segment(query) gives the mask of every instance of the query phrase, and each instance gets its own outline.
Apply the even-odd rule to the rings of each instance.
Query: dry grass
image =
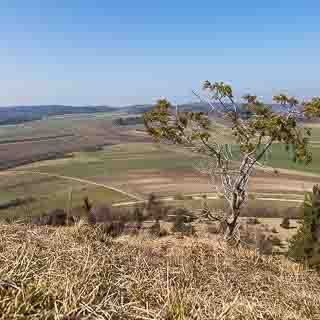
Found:
[[[116,239],[110,239],[101,232],[101,228],[80,223],[72,227],[64,228],[42,227],[22,225],[0,225],[0,319],[165,319],[169,320],[200,319],[320,319],[320,278],[316,273],[301,270],[294,264],[281,258],[274,257],[260,258],[254,252],[243,249],[231,249],[216,241],[203,238],[175,238],[171,236],[158,239],[141,235],[135,236],[124,235]]]

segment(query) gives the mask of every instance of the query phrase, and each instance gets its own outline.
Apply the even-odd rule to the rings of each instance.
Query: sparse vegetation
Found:
[[[290,227],[290,219],[288,217],[284,217],[280,225],[281,227],[285,229],[289,229]]]
[[[191,235],[195,233],[194,229],[191,223],[186,221],[188,220],[183,216],[179,215],[176,218],[171,230],[174,233],[178,232],[186,235]]]
[[[193,318],[202,320],[223,319],[319,319],[320,291],[320,277],[313,272],[300,270],[297,264],[275,257],[262,258],[256,255],[254,251],[241,248],[230,248],[213,240],[188,238],[178,239],[172,236],[161,238],[146,238],[139,236],[124,235],[113,239],[107,235],[102,237],[101,227],[87,225],[82,223],[66,228],[41,227],[24,225],[0,225],[0,245],[2,254],[0,256],[0,319],[6,320],[21,319],[87,319],[105,318],[114,319],[169,319],[177,315],[185,319]]]
[[[320,239],[320,189],[318,185],[315,185],[312,192],[305,195],[305,200],[303,205],[302,216],[300,219],[300,226],[297,232],[290,241],[289,251],[289,255],[296,260],[306,264],[312,267],[320,268],[320,247],[319,243]]]
[[[207,159],[207,165],[201,172],[208,174],[213,182],[214,177],[218,176],[222,185],[224,197],[229,206],[229,210],[224,217],[211,217],[214,219],[223,218],[229,228],[225,236],[229,239],[239,237],[235,233],[238,228],[238,220],[243,206],[247,200],[248,196],[247,192],[249,179],[260,162],[265,160],[273,144],[279,143],[285,145],[294,162],[311,163],[312,157],[309,147],[309,138],[311,134],[311,130],[299,127],[298,114],[305,113],[309,117],[318,115],[320,107],[317,98],[304,104],[306,110],[297,110],[299,102],[296,98],[281,94],[273,97],[274,101],[282,106],[283,113],[274,112],[269,106],[258,101],[256,96],[248,95],[243,96],[243,105],[235,102],[231,86],[221,82],[214,82],[204,81],[203,89],[209,92],[208,103],[211,108],[208,112],[189,112],[174,110],[169,102],[165,99],[161,99],[151,111],[145,113],[145,125],[148,133],[158,142],[165,141],[191,148],[195,152],[205,155]],[[209,111],[220,112],[225,119],[230,122],[230,126],[238,148],[235,156],[232,150],[232,146],[221,143],[210,129],[212,121],[209,115]],[[243,117],[242,113],[244,109],[250,112],[250,116]],[[240,162],[235,166],[235,160]],[[220,103],[219,107],[214,103]],[[201,95],[196,95],[201,99]]]
[[[97,143],[107,138],[101,133],[107,129],[111,131],[110,142],[128,141],[127,127],[121,133],[112,127],[111,121],[96,117],[92,129],[84,119],[77,121],[77,129],[70,119],[49,119],[38,124],[30,123],[30,129],[18,127],[12,137],[6,134],[11,128],[0,132],[0,148],[11,149],[0,164],[5,166],[13,159],[12,165],[50,157],[64,157],[64,159],[35,163],[3,174],[0,183],[1,200],[0,212],[4,222],[0,227],[0,275],[0,319],[91,319],[102,317],[113,319],[191,319],[240,318],[301,319],[318,315],[319,291],[316,273],[301,270],[297,277],[298,265],[281,258],[264,256],[284,252],[290,229],[276,230],[280,223],[278,217],[297,218],[299,203],[269,202],[259,199],[254,188],[248,194],[248,205],[243,207],[241,215],[250,218],[241,220],[240,231],[241,244],[237,249],[218,241],[227,227],[225,220],[214,223],[196,223],[196,211],[204,202],[218,212],[229,212],[224,203],[225,193],[216,193],[219,199],[209,199],[209,193],[198,200],[187,189],[176,187],[177,179],[202,158],[200,154],[192,154],[189,150],[181,153],[168,145],[162,146],[145,143],[148,139],[143,135],[139,138],[133,137],[128,143],[105,147]],[[170,204],[160,201],[156,193],[150,195],[146,204],[138,204],[131,207],[111,207],[114,202],[130,202],[131,197],[106,188],[57,177],[61,176],[89,179],[93,182],[110,181],[115,185],[126,185],[128,172],[132,173],[131,190],[137,177],[142,181],[139,186],[146,186],[141,194],[146,196],[159,181],[167,196],[164,184],[172,185],[174,200]],[[46,146],[22,159],[15,158],[15,144],[21,144],[24,148],[26,143]],[[231,143],[232,135],[231,126],[220,137],[221,125],[211,128],[209,133],[217,137],[220,144]],[[192,189],[202,193],[210,191],[203,188],[203,180],[197,185],[198,174],[193,174],[179,181],[181,187],[189,178]],[[88,139],[79,145],[82,151],[65,154],[64,150],[77,150],[78,139],[70,144],[68,139],[75,137],[75,132],[86,133]],[[276,144],[274,154],[283,156],[282,146]],[[47,153],[61,141],[57,148],[64,153]],[[285,194],[278,199],[296,199],[296,195]],[[299,306],[302,287],[305,293],[304,304]],[[232,279],[233,285],[229,291],[224,289],[229,285],[225,279]],[[123,116],[122,124],[133,124]],[[280,300],[278,309],[274,307],[274,299]],[[164,173],[171,177],[171,182],[164,179]],[[269,296],[261,301],[261,294]],[[158,173],[149,177],[151,170]],[[289,282],[294,275],[296,283]],[[151,179],[153,186],[146,185]],[[280,160],[280,167],[286,166]]]

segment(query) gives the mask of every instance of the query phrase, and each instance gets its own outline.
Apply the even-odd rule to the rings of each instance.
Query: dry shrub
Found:
[[[0,320],[23,319],[27,320],[40,319],[146,319],[269,319],[280,320],[320,319],[320,278],[317,273],[289,267],[293,263],[278,257],[258,257],[253,250],[231,248],[207,239],[184,238],[180,240],[170,237],[149,240],[136,237],[122,237],[109,240],[107,244],[96,240],[96,231],[98,226],[87,225],[64,228],[43,227],[20,225],[0,225],[0,279],[9,285],[0,287]]]
[[[256,238],[257,244],[256,244],[259,254],[264,255],[272,255],[273,251],[273,243],[271,238],[262,233],[258,233],[257,236],[257,240]]]
[[[67,225],[73,224],[79,221],[79,216],[76,216],[72,215],[68,216],[67,212],[65,210],[61,209],[58,208],[51,211],[47,214],[43,214],[39,216],[33,216],[31,220],[31,224],[40,225],[64,226]]]
[[[24,217],[22,218],[20,214],[12,213],[11,214],[4,217],[1,222],[5,224],[12,224],[27,223],[32,220],[32,217]]]
[[[281,227],[285,229],[289,229],[290,227],[290,219],[288,217],[284,217],[280,225]]]
[[[123,234],[125,230],[126,226],[125,223],[124,223],[120,221],[116,221],[118,222],[113,222],[104,224],[100,224],[98,227],[98,230],[100,230],[101,234],[104,235],[112,237],[117,237]]]
[[[185,235],[191,235],[195,234],[195,230],[191,223],[190,224],[190,219],[189,217],[185,215],[186,210],[181,209],[180,212],[178,209],[176,212],[175,219],[172,227],[171,230],[174,233],[179,232],[177,233],[181,233]]]
[[[208,224],[207,228],[207,232],[211,234],[217,234],[221,233],[221,226],[217,223],[210,223],[212,224]]]
[[[169,235],[170,234],[169,232],[165,227],[161,225],[160,221],[156,221],[150,228],[149,231],[150,234],[155,237],[165,237]]]
[[[145,221],[145,218],[143,214],[143,208],[137,207],[136,206],[133,212],[133,220],[138,223],[141,224]]]
[[[149,231],[151,235],[158,237],[160,234],[161,229],[160,222],[158,219],[152,226],[151,226]]]
[[[165,227],[161,226],[160,230],[159,237],[166,237],[170,235],[170,233]]]
[[[258,218],[254,217],[249,217],[247,218],[246,218],[245,222],[249,225],[255,225],[260,224],[260,222]]]
[[[121,217],[120,213],[122,209],[114,208],[113,208],[107,205],[100,205],[98,206],[94,206],[90,211],[88,214],[88,220],[89,224],[94,224],[111,222],[115,220],[119,220]]]
[[[256,230],[253,226],[247,225],[243,225],[243,228],[241,228],[240,233],[240,238],[243,245],[246,245],[250,247],[254,247],[256,244]]]
[[[187,236],[195,235],[195,230],[191,223],[176,222],[172,227],[171,231],[174,233],[178,232],[184,235],[189,235]]]
[[[84,208],[86,213],[88,214],[92,208],[92,206],[91,202],[90,202],[88,197],[86,197],[83,199],[84,205],[83,203],[83,208]]]

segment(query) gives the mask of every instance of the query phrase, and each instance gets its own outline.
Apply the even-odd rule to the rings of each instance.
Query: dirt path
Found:
[[[300,203],[304,200],[300,199],[283,199],[279,198],[263,197],[257,197],[256,199],[257,201],[261,200],[268,201],[287,202],[291,202]],[[121,202],[113,204],[112,206],[116,207],[125,206],[129,206],[138,204],[145,203],[148,201],[146,200],[138,200],[140,201]],[[166,202],[177,201],[179,201],[173,197],[166,197],[165,198],[161,198],[158,200]],[[191,196],[193,200],[199,200],[204,199],[198,194],[194,194],[196,195],[188,195],[190,198]],[[205,199],[212,200],[214,200],[221,199],[217,196],[210,196]]]
[[[13,145],[30,143],[47,141],[56,140],[60,139],[71,138],[75,136],[74,134],[66,134],[64,135],[50,136],[44,137],[32,138],[20,139],[12,141],[13,140],[4,140],[0,141],[0,145],[2,146]]]
[[[14,174],[16,175],[22,173],[30,173],[48,176],[50,177],[54,177],[62,179],[75,181],[80,182],[86,184],[93,185],[105,188],[125,195],[131,198],[135,199],[135,201],[121,202],[113,204],[114,207],[125,206],[129,206],[144,203],[148,201],[136,195],[108,185],[84,179],[67,176],[47,173],[46,172],[19,170],[9,170],[4,172],[0,172],[0,175],[7,175]],[[301,199],[288,199],[268,197],[259,196],[255,199],[258,200],[284,202],[295,202],[295,203],[304,201]],[[186,195],[194,200],[199,200],[203,199],[200,193],[195,194],[190,194]],[[172,197],[166,197],[158,199],[161,201],[170,202],[178,200],[171,196]],[[217,196],[207,196],[207,200],[216,200],[220,198]],[[298,195],[290,194],[290,196],[300,196]],[[283,195],[281,194],[273,194],[276,195]]]
[[[94,182],[89,180],[72,177],[68,176],[53,174],[43,172],[33,171],[21,171],[10,170],[5,172],[9,174],[32,173],[42,175],[59,178],[62,179],[75,181],[80,182],[86,184],[93,185],[105,188],[125,195],[131,198],[135,199],[139,201],[140,201],[144,200],[138,196],[113,187],[105,184],[99,183]],[[6,174],[5,173],[1,173],[4,174]]]

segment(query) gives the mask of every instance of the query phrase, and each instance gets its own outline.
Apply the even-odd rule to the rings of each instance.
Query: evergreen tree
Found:
[[[298,261],[305,263],[310,266],[320,268],[320,188],[317,184],[313,188],[313,192],[309,193],[306,193],[302,211],[302,216],[300,219],[300,223],[301,225],[296,235],[294,235],[290,242],[289,247],[289,256]]]

